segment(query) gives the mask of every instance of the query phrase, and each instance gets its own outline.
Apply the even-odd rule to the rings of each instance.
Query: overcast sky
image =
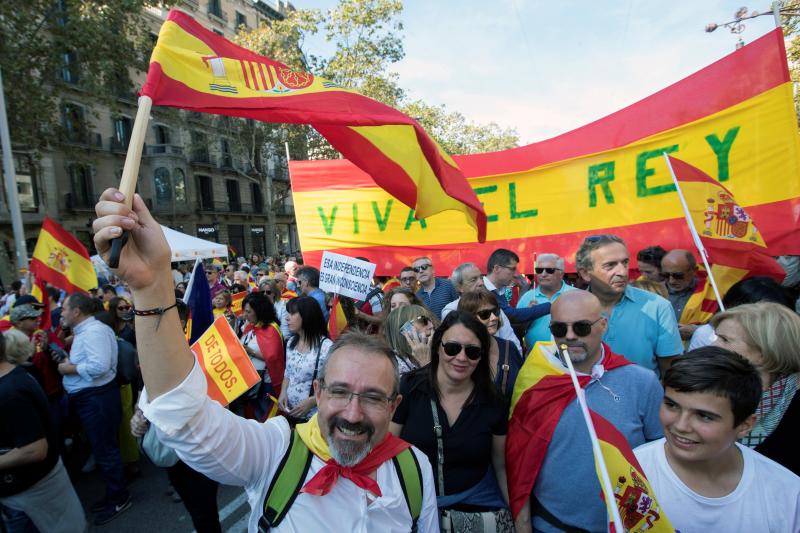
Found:
[[[518,130],[522,144],[539,141],[578,127],[626,106],[677,81],[732,52],[738,39],[723,27],[710,34],[703,31],[707,23],[731,21],[742,0],[638,0],[537,1],[511,0],[478,1],[468,0],[407,0],[402,17],[406,57],[394,67],[410,96],[463,113],[469,120],[480,123],[493,122]],[[742,39],[749,43],[775,26],[771,15],[748,21]],[[336,0],[294,0],[294,5],[301,8],[326,8],[336,4]],[[324,43],[319,38],[308,41],[307,53],[325,53]],[[770,1],[761,0],[761,4],[747,4],[749,10],[768,11]]]

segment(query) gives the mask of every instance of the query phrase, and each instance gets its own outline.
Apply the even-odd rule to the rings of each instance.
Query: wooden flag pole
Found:
[[[672,167],[670,159],[666,151],[663,155],[677,191],[692,238],[702,260],[719,306],[720,311],[726,311],[707,258],[707,252],[697,232],[681,188]]]
[[[559,346],[570,375],[577,397],[581,411],[590,435],[594,455],[601,477],[601,484],[606,501],[606,503],[617,533],[621,533],[626,531],[620,515],[615,496],[606,464],[594,426],[592,422],[585,396],[585,392],[578,382],[576,373],[572,364],[566,344],[560,344]]]
[[[125,162],[120,183],[119,190],[125,197],[125,205],[131,209],[133,198],[135,193],[142,153],[152,103],[152,99],[148,96],[140,96],[138,103],[138,108],[129,143]],[[122,248],[127,241],[129,234],[125,230],[120,237],[111,240],[111,253],[108,263],[109,267],[118,268]]]

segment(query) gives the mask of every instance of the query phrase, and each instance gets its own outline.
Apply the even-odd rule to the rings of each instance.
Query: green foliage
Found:
[[[15,145],[41,149],[64,138],[60,102],[62,95],[68,95],[79,101],[89,94],[92,104],[118,109],[121,98],[131,100],[133,95],[130,79],[131,69],[143,71],[149,56],[149,28],[144,10],[146,6],[170,4],[176,1],[156,2],[152,0],[27,0],[0,2],[0,66],[2,70],[10,128]]]

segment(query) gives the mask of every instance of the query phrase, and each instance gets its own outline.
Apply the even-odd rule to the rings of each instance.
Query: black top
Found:
[[[403,398],[394,415],[393,422],[404,425],[400,437],[420,449],[428,457],[436,478],[437,466],[437,443],[433,428],[434,424],[430,398],[434,397],[443,431],[445,493],[449,495],[465,491],[479,483],[486,474],[491,462],[492,435],[505,435],[507,431],[507,412],[501,400],[476,394],[470,403],[463,408],[454,425],[450,426],[446,414],[434,392],[428,379],[428,366],[404,375],[401,381],[400,390]],[[438,481],[435,488],[438,495]]]
[[[794,396],[787,410],[775,430],[759,445],[753,448],[758,452],[787,468],[796,474],[800,476],[800,454],[795,447],[797,445],[796,432],[800,422],[800,390]]]
[[[22,367],[17,367],[0,379],[0,453],[25,446],[42,438],[47,437],[48,449],[46,458],[42,461],[0,471],[0,497],[14,495],[30,487],[50,472],[58,460],[57,445],[48,409],[47,397],[40,386]]]

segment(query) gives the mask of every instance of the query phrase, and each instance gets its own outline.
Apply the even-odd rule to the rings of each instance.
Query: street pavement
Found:
[[[104,486],[99,470],[86,474],[79,472],[72,475],[72,482],[85,509],[90,533],[139,533],[143,532],[174,533],[189,533],[195,531],[190,517],[182,503],[173,501],[169,494],[169,484],[165,470],[155,466],[143,457],[139,462],[142,474],[131,483],[129,487],[132,497],[132,506],[112,521],[102,526],[93,526],[89,507],[104,496]],[[247,529],[247,520],[250,510],[243,488],[221,485],[218,494],[218,505],[223,532],[229,533],[244,533]]]

